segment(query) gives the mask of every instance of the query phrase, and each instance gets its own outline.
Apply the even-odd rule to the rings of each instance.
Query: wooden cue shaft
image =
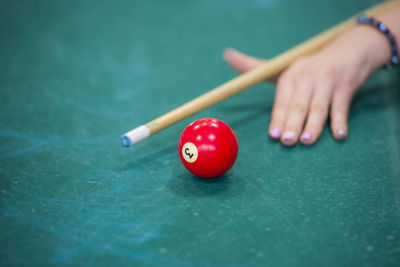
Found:
[[[153,134],[198,112],[217,103],[241,92],[281,72],[297,59],[313,53],[317,51],[330,42],[340,34],[354,26],[356,15],[347,20],[298,45],[287,51],[269,60],[264,64],[233,79],[190,101],[175,109],[137,128],[145,127],[147,132],[141,139],[130,143],[128,145],[123,143],[126,147],[140,141],[148,136]],[[361,12],[361,14],[369,16],[375,16],[380,13],[396,4],[400,4],[400,0],[391,0],[383,2]],[[131,133],[131,136],[136,134],[135,129],[125,135]]]

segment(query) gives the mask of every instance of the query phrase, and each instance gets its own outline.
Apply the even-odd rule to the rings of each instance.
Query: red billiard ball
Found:
[[[186,168],[194,175],[204,178],[214,178],[222,175],[232,167],[236,159],[238,151],[238,144],[236,136],[231,128],[225,123],[217,119],[211,118],[204,118],[193,122],[185,128],[180,137],[178,149],[181,161]]]

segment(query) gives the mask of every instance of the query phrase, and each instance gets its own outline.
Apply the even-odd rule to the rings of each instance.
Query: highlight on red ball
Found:
[[[231,127],[222,121],[214,118],[205,118],[194,121],[185,128],[180,137],[178,149],[180,158],[185,168],[195,175],[202,178],[213,178],[221,176],[225,173],[232,167],[236,160],[238,152],[238,142],[236,136]]]

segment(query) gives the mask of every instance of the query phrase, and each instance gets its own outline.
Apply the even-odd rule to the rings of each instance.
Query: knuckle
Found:
[[[322,70],[321,68],[319,76],[320,74],[321,79],[325,80],[328,79],[335,79],[336,75],[337,77],[337,72],[336,68],[331,65],[326,65]]]
[[[350,90],[350,88],[354,87],[354,82],[352,78],[350,77],[343,77],[338,84],[337,88],[338,91],[349,92]]]
[[[303,114],[307,112],[307,106],[303,103],[297,102],[292,104],[290,108],[290,112],[301,114]]]
[[[350,106],[350,100],[347,100],[347,98],[343,98],[339,100],[341,101],[335,101],[332,103],[331,112],[331,116],[335,117],[338,116],[343,116],[340,114],[347,114]]]
[[[338,124],[346,124],[347,118],[347,116],[345,112],[336,112],[331,114],[331,123],[335,125]]]
[[[293,64],[293,68],[302,69],[303,69],[310,65],[309,59],[308,57],[304,57],[298,60]]]
[[[272,111],[272,118],[275,119],[281,119],[283,118],[285,113],[286,113],[287,107],[287,105],[281,104],[280,104],[276,106],[275,105]]]
[[[293,74],[294,80],[298,83],[307,79],[309,79],[310,75],[312,75],[312,70],[310,68],[305,66],[306,67],[300,68],[295,72]]]
[[[316,103],[318,104],[313,104],[310,109],[310,113],[315,113],[320,115],[324,115],[328,113],[328,106],[321,104]]]
[[[307,73],[309,68],[302,60],[296,62],[284,73],[284,77],[287,79],[297,79],[300,77],[301,77]]]
[[[269,128],[269,130],[271,130],[275,127],[282,127],[284,125],[284,121],[280,119],[274,118],[270,121]]]
[[[292,73],[288,71],[286,71],[280,76],[277,82],[277,86],[278,90],[282,90],[282,88],[286,88],[292,79]]]
[[[280,112],[284,112],[287,108],[287,104],[279,103],[281,104],[275,104],[273,108],[273,112],[279,113]]]
[[[307,131],[312,131],[310,132],[316,133],[318,134],[322,129],[324,124],[322,123],[314,123],[316,122],[307,124]]]

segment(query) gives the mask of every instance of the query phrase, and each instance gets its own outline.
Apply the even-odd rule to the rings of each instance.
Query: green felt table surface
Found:
[[[291,1],[287,0],[121,1],[2,1],[0,5],[0,266],[44,266],[48,265],[101,266],[400,266],[400,84],[398,71],[378,71],[363,87],[354,100],[349,119],[349,138],[343,142],[334,141],[327,126],[318,143],[310,147],[299,145],[289,148],[267,138],[267,130],[275,88],[270,84],[262,84],[172,126],[129,149],[121,147],[120,135],[151,120],[236,76],[221,57],[224,47],[233,47],[259,57],[270,58],[378,2],[374,0]],[[181,164],[177,150],[179,135],[187,124],[201,117],[216,117],[229,124],[238,136],[239,152],[236,165],[220,179],[206,180],[193,177]]]

